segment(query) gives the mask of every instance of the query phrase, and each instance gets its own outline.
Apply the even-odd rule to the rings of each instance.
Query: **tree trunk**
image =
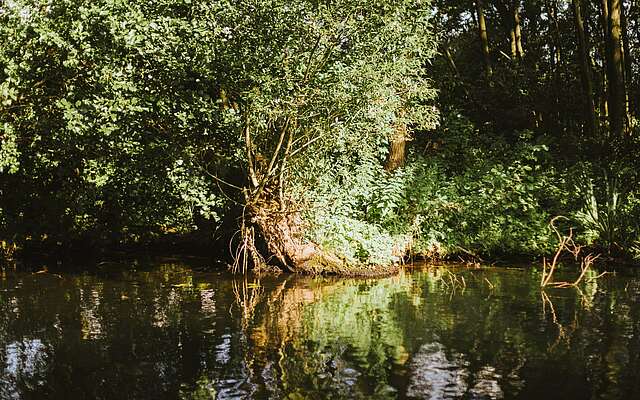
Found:
[[[520,15],[520,6],[521,8],[520,0],[516,0],[513,7],[513,15],[514,29],[516,49],[517,56],[520,60],[524,57],[524,53],[522,41],[522,35]]]
[[[591,74],[591,67],[587,50],[588,48],[587,39],[585,34],[581,8],[581,0],[573,0],[576,32],[578,40],[581,76],[582,83],[586,108],[585,111],[588,132],[592,135],[596,133],[597,129],[593,90],[593,86]]]
[[[623,136],[625,129],[625,106],[624,63],[622,48],[621,9],[621,0],[609,0],[608,9],[608,18],[607,27],[609,28],[607,37],[609,44],[609,53],[607,71],[609,86],[609,116],[610,126],[612,134],[619,136]]]
[[[304,224],[300,211],[294,211],[297,207],[293,204],[289,204],[284,212],[280,209],[281,204],[269,195],[274,190],[266,190],[264,197],[253,199],[247,203],[247,218],[250,222],[244,221],[241,229],[242,235],[241,253],[238,261],[240,265],[236,267],[237,271],[247,272],[247,265],[252,265],[255,271],[272,271],[274,266],[294,273],[354,276],[384,276],[397,273],[398,265],[363,265],[350,263],[345,259],[325,250],[320,246],[304,237]],[[266,257],[260,252],[259,247],[266,247]],[[404,249],[398,249],[398,253],[402,255]]]
[[[550,56],[550,61],[553,78],[553,95],[554,105],[552,113],[555,117],[554,120],[556,124],[560,121],[561,114],[560,109],[561,78],[560,74],[561,54],[562,54],[561,45],[560,30],[558,20],[558,15],[557,0],[546,0],[545,4],[548,12],[550,25],[549,29],[553,38],[553,44]]]
[[[405,161],[406,150],[407,132],[406,128],[403,124],[403,126],[398,128],[391,139],[389,153],[385,165],[385,170],[392,172],[404,165]]]
[[[601,112],[602,122],[605,122],[609,120],[609,91],[610,93],[609,84],[609,66],[612,64],[611,59],[610,42],[609,37],[610,33],[609,22],[609,11],[608,0],[601,0],[602,15],[603,37],[604,64],[602,80],[602,99]],[[610,129],[608,131],[610,134]]]
[[[515,28],[512,26],[510,29],[509,33],[510,37],[511,60],[513,61],[517,60],[518,53],[517,52]]]
[[[456,64],[452,54],[448,45],[446,43],[443,47],[443,54],[445,57],[449,66],[451,69],[464,93],[465,99],[468,101],[472,102],[473,98],[468,90]]]
[[[633,84],[632,67],[632,54],[631,54],[628,31],[627,18],[624,7],[621,7],[621,23],[623,47],[624,69],[625,100],[625,104],[626,126],[629,126],[631,117],[630,113],[631,109],[630,100],[630,92]]]
[[[554,69],[558,67],[561,61],[561,49],[560,30],[557,15],[557,0],[546,0],[546,6],[549,15],[553,40],[553,45],[551,61],[552,66]]]
[[[486,23],[483,9],[482,0],[475,0],[477,18],[478,22],[479,35],[484,64],[485,75],[487,79],[491,78],[493,73],[491,65],[490,55],[489,50],[489,46]]]

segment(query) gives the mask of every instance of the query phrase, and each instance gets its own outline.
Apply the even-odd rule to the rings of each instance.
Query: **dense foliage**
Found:
[[[16,240],[51,237],[56,241],[74,240],[84,235],[135,235],[153,231],[191,228],[197,215],[215,220],[223,200],[197,163],[204,153],[227,153],[220,137],[212,134],[221,116],[211,90],[210,77],[200,77],[198,66],[204,53],[184,39],[209,33],[205,21],[192,18],[196,11],[191,3],[173,1],[148,3],[62,1],[54,2],[6,2],[2,11],[0,62],[2,66],[2,100],[3,152],[12,156],[3,158],[2,168],[3,208],[3,232]]]
[[[344,159],[352,166],[359,160],[382,158],[393,126],[432,127],[436,115],[430,102],[434,95],[422,67],[434,50],[433,35],[429,34],[429,4],[420,1],[380,2],[341,1],[323,5],[312,1],[212,2],[170,1],[161,2],[109,1],[89,2],[72,0],[54,3],[35,1],[5,3],[2,8],[2,77],[2,229],[4,241],[48,240],[62,244],[80,239],[117,242],[135,240],[154,233],[182,232],[219,222],[223,212],[275,188],[274,177],[278,176],[279,201],[307,202],[304,189],[331,174],[331,170],[313,173],[322,164]]]
[[[638,165],[638,7],[630,2],[603,1],[602,5],[538,0],[482,2],[403,0],[318,2],[310,0],[209,1],[169,0],[146,2],[131,0],[13,0],[0,3],[0,240],[3,253],[32,242],[63,246],[80,242],[98,246],[143,242],[171,234],[196,234],[207,244],[221,237],[224,249],[232,238],[241,249],[254,251],[253,261],[274,259],[291,270],[304,254],[326,252],[348,264],[388,265],[411,253],[431,257],[540,255],[552,250],[555,240],[547,225],[554,215],[566,215],[580,242],[613,254],[631,256],[640,252]]]
[[[638,202],[638,129],[640,84],[638,77],[640,41],[638,25],[640,10],[636,2],[608,0],[593,2],[578,0],[567,1],[509,0],[476,1],[436,1],[438,29],[442,34],[439,56],[434,63],[434,74],[439,75],[440,102],[445,111],[463,114],[477,127],[482,138],[467,144],[474,149],[484,149],[483,142],[505,143],[507,147],[489,158],[503,164],[518,157],[524,163],[534,154],[545,155],[545,161],[533,163],[536,173],[525,173],[539,186],[533,207],[544,211],[539,217],[562,214],[570,218],[567,228],[573,227],[579,235],[580,243],[591,245],[613,255],[632,255],[636,250],[640,233],[637,222],[640,209]],[[521,231],[538,223],[507,214],[515,227],[522,220]],[[532,145],[545,151],[521,151]],[[505,207],[494,208],[495,214],[504,215]],[[529,202],[526,197],[510,202],[512,208],[520,201]],[[443,134],[444,147],[451,146],[449,139]],[[495,188],[493,184],[485,183],[483,189]],[[464,158],[463,165],[473,165]]]

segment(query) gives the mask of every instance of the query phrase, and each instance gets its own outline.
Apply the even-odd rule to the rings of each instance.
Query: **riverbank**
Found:
[[[124,265],[131,262],[148,261],[163,259],[187,259],[198,260],[198,269],[203,270],[219,271],[231,269],[234,261],[227,241],[208,242],[206,237],[195,235],[168,234],[157,240],[138,243],[100,245],[96,243],[76,242],[64,246],[56,243],[46,242],[32,242],[23,248],[17,248],[10,258],[0,259],[0,264],[16,266],[23,271],[37,271],[45,268],[62,272],[76,269],[79,264],[87,271],[100,271],[109,266]],[[366,265],[353,265],[350,269],[318,271],[317,275],[333,275],[345,277],[383,277],[396,274],[401,266],[416,263],[475,266],[486,265],[501,267],[510,267],[515,265],[533,268],[541,267],[543,255],[511,255],[505,254],[493,257],[482,257],[471,254],[467,251],[461,251],[442,258],[431,258],[420,255],[408,255],[393,264],[376,266]],[[608,256],[596,247],[583,249],[584,254],[601,254],[594,267],[601,269],[604,265],[611,269],[640,268],[640,263],[636,260],[628,258]],[[563,264],[579,267],[572,257],[565,255],[560,260]],[[287,272],[274,267],[262,272]],[[547,260],[554,254],[547,254]]]

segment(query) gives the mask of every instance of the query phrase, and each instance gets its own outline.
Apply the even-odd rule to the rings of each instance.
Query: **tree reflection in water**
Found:
[[[624,398],[640,392],[639,375],[640,280],[634,277],[607,276],[597,281],[586,281],[580,290],[539,290],[539,275],[529,270],[452,269],[464,286],[452,285],[451,271],[440,268],[418,269],[385,279],[339,279],[300,276],[234,277],[224,273],[197,273],[182,264],[165,264],[131,271],[117,270],[95,274],[64,275],[13,273],[2,274],[0,287],[0,398],[350,398],[567,398]]]

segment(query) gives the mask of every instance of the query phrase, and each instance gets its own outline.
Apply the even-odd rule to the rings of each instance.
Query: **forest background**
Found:
[[[632,262],[640,257],[639,123],[640,95],[640,7],[635,1],[489,0],[363,0],[144,1],[125,0],[3,0],[0,5],[0,240],[3,259],[36,252],[58,257],[89,249],[93,252],[158,245],[194,246],[231,259],[239,269],[271,265],[298,272],[367,272],[409,257],[487,259],[537,258],[554,251],[558,239],[548,224],[553,217],[563,215],[561,231],[573,230],[576,242],[620,261]]]

